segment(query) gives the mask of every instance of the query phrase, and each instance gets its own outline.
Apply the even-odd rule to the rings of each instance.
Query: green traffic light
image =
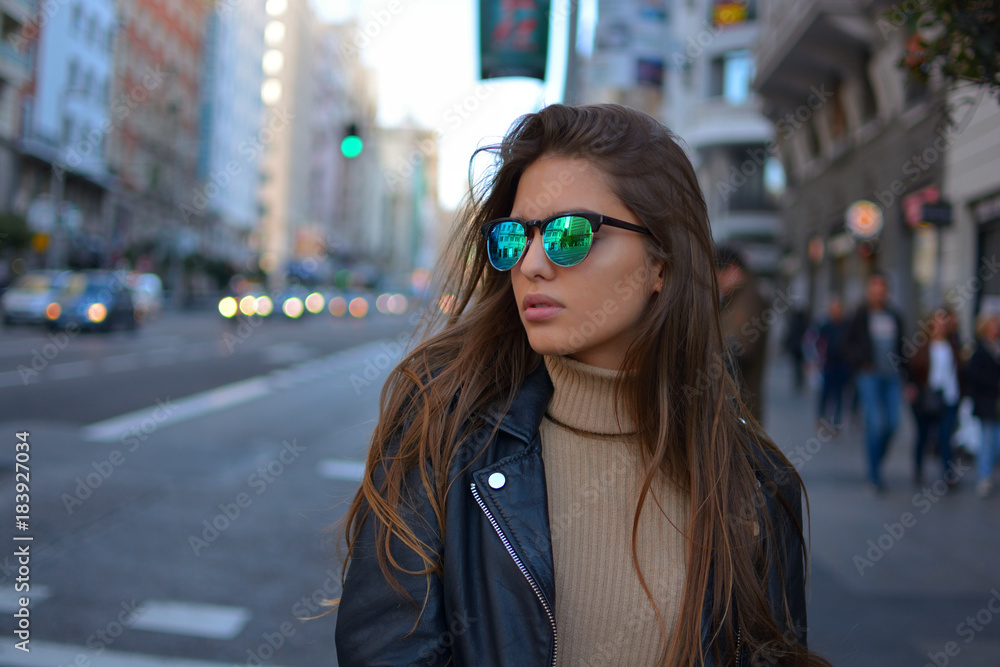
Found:
[[[342,140],[341,147],[342,154],[347,158],[354,158],[360,155],[363,149],[363,142],[361,138],[355,135],[351,135],[346,137]]]

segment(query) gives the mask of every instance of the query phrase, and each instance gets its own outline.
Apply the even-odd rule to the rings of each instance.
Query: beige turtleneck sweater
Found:
[[[641,585],[631,556],[631,531],[644,471],[636,439],[634,422],[622,413],[620,429],[615,423],[613,383],[616,371],[585,364],[565,356],[543,356],[555,390],[539,429],[546,477],[556,588],[555,612],[558,637],[558,665],[655,665],[665,641],[654,610]],[[687,527],[688,503],[684,493],[662,479],[652,485],[639,521],[637,547],[642,573],[671,637],[677,621],[684,582],[686,543],[681,531]],[[587,436],[569,429],[586,430]]]

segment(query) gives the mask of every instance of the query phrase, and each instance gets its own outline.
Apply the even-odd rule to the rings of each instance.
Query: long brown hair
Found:
[[[406,476],[416,467],[443,536],[445,501],[456,464],[472,465],[460,447],[481,424],[469,418],[494,406],[505,413],[524,379],[543,359],[531,348],[517,310],[509,274],[492,270],[480,232],[481,223],[510,215],[520,177],[527,167],[544,155],[586,159],[597,166],[618,198],[653,232],[645,243],[652,258],[664,261],[664,285],[640,317],[637,339],[628,347],[619,378],[632,370],[634,381],[618,382],[618,405],[634,418],[646,467],[641,496],[633,518],[632,562],[638,572],[635,535],[641,511],[654,479],[662,473],[685,490],[690,499],[687,568],[680,615],[673,640],[661,650],[664,664],[702,664],[702,607],[708,601],[713,611],[712,633],[718,662],[724,645],[733,651],[738,638],[750,661],[829,665],[809,652],[788,631],[799,632],[786,603],[772,619],[764,574],[773,555],[754,534],[774,537],[775,528],[762,508],[767,494],[786,507],[800,539],[803,533],[786,499],[773,483],[760,486],[753,468],[779,469],[797,496],[802,480],[741,403],[736,385],[723,366],[724,352],[712,240],[705,201],[690,162],[672,132],[650,116],[619,105],[555,106],[521,117],[499,144],[479,149],[473,157],[493,156],[490,170],[472,189],[435,278],[436,289],[415,337],[419,343],[391,372],[380,394],[380,418],[371,439],[365,478],[344,519],[348,558],[363,521],[375,521],[379,564],[388,581],[402,594],[389,548],[390,539],[398,539],[421,556],[428,578],[442,569],[438,554],[419,539],[403,517],[413,490],[406,488]],[[645,593],[653,599],[639,571]]]

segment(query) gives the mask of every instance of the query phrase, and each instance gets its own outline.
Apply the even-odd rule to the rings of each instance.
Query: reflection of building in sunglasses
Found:
[[[505,218],[487,222],[480,228],[487,243],[488,258],[492,266],[500,271],[509,270],[519,261],[529,242],[528,235],[531,227],[538,226],[542,236],[544,250],[548,258],[559,266],[570,267],[582,262],[589,252],[593,236],[603,224],[646,234],[652,233],[646,228],[600,214],[588,212],[560,213],[547,219],[526,221],[516,218]]]

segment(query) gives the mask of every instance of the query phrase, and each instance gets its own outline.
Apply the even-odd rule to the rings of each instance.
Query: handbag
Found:
[[[944,393],[942,389],[934,389],[924,388],[919,401],[920,412],[927,417],[937,417],[944,413],[945,407]]]

